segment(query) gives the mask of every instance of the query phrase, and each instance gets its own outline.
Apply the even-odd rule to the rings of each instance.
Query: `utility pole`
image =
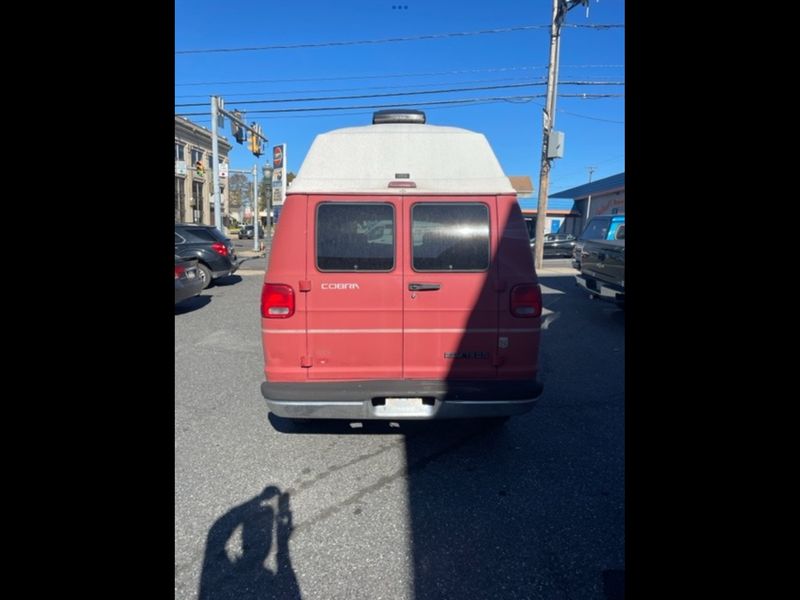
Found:
[[[259,251],[259,241],[258,228],[260,224],[258,205],[258,188],[257,165],[254,163],[252,170],[253,178],[254,182],[253,191],[254,215],[254,233],[253,237],[254,243],[254,251]]]
[[[214,203],[215,226],[222,234],[221,206],[219,188],[218,140],[217,128],[218,112],[218,100],[216,96],[211,96],[212,153],[212,179]]]
[[[550,50],[546,104],[543,114],[543,136],[539,185],[539,193],[535,231],[534,257],[535,269],[538,270],[542,268],[544,235],[544,229],[547,216],[547,204],[549,188],[549,174],[550,168],[549,143],[555,120],[555,107],[560,49],[560,30],[567,12],[579,4],[588,5],[588,0],[553,0],[553,8],[550,39]]]
[[[261,126],[255,123],[251,126],[247,125],[240,117],[242,115],[232,113],[224,109],[223,98],[211,95],[211,101],[212,135],[212,154],[213,156],[212,163],[214,194],[215,220],[215,227],[222,233],[220,200],[219,189],[219,168],[218,145],[218,119],[222,120],[221,117],[226,117],[243,129],[249,131],[251,135],[262,140],[266,146],[268,140],[261,132]],[[254,149],[254,153],[256,157],[260,157],[260,148],[257,154]],[[257,204],[256,207],[256,220],[258,209]],[[254,235],[255,240],[257,237],[257,231]]]
[[[590,217],[591,197],[591,192],[588,196],[587,203],[586,216],[584,226],[584,229],[588,223]],[[597,168],[593,166],[587,167],[589,174],[589,183],[591,183],[593,173]]]

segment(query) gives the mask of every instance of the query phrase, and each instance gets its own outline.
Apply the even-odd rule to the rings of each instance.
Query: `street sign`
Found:
[[[227,178],[228,176],[228,163],[220,163],[219,166],[219,177],[223,178]]]
[[[286,167],[286,144],[281,144],[273,147],[273,161],[272,184],[273,193],[272,200],[273,206],[279,206],[283,204],[286,193],[286,179],[284,176],[284,170]]]
[[[175,174],[178,175],[183,175],[185,176],[187,171],[186,166],[186,162],[184,161],[175,161]]]

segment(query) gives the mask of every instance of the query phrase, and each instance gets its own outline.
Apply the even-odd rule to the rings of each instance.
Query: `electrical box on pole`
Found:
[[[547,159],[559,158],[563,158],[564,152],[564,132],[552,130],[550,132],[547,147]]]

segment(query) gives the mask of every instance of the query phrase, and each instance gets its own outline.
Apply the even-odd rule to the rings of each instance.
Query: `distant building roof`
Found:
[[[533,185],[530,176],[508,176],[509,181],[515,190],[518,194],[533,194]]]
[[[548,214],[555,214],[561,212],[571,212],[573,209],[573,200],[569,199],[556,199],[551,196],[548,200],[547,210]],[[523,212],[536,212],[538,209],[538,199],[534,198],[527,199],[518,199],[518,203]]]
[[[191,131],[208,139],[211,145],[212,132],[205,127],[195,123],[184,117],[175,115],[175,126],[182,126]],[[226,153],[232,149],[232,145],[229,143],[224,135],[218,133],[218,140],[219,150],[224,151]]]
[[[567,198],[574,199],[586,197],[590,195],[625,188],[625,173],[623,172],[618,174],[562,191],[551,195],[550,198]]]

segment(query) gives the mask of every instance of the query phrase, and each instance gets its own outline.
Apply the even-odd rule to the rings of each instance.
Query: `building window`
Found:
[[[175,142],[175,161],[185,161],[184,149],[184,145],[179,142]]]
[[[198,162],[202,161],[202,154],[203,154],[200,150],[192,148],[191,153],[191,166],[194,167]]]
[[[193,210],[193,222],[197,223],[201,223],[203,220],[203,183],[195,181],[196,182],[192,182]]]
[[[175,222],[182,222],[185,214],[185,182],[183,178],[175,177]]]

